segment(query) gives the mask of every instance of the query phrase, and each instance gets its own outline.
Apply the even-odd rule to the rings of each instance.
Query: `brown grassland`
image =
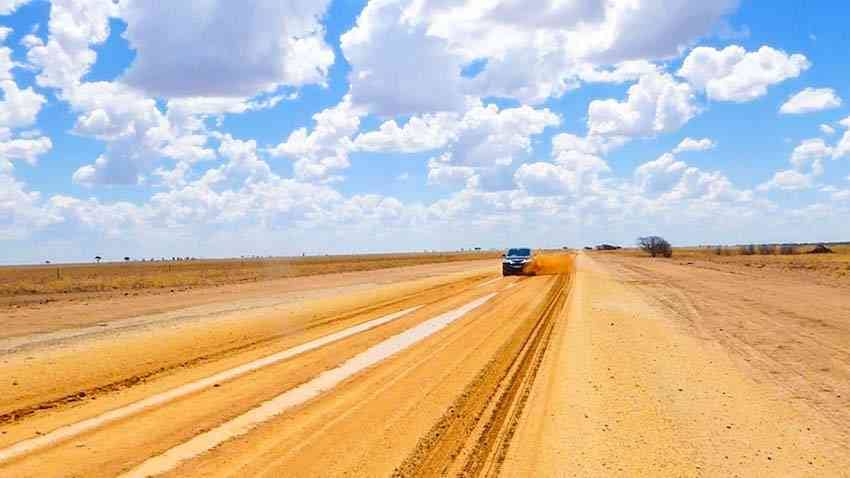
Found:
[[[374,270],[423,264],[497,258],[498,252],[479,252],[405,253],[293,257],[295,258],[238,259],[144,262],[113,262],[97,264],[41,265],[0,267],[0,298],[58,294],[148,291],[155,289],[214,286],[331,273]]]
[[[732,246],[724,247],[721,254],[715,247],[692,247],[674,248],[672,260],[687,265],[742,267],[761,270],[766,273],[789,274],[802,275],[816,282],[842,286],[850,286],[850,244],[827,246],[834,252],[825,254],[809,254],[816,245],[805,245],[795,246],[793,254],[759,254],[757,248],[755,254],[744,254],[742,247]],[[602,254],[619,254],[633,256],[646,256],[643,252],[636,249],[625,249],[621,251],[602,252]]]

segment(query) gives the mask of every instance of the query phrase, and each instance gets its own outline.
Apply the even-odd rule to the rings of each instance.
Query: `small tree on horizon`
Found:
[[[640,249],[648,253],[652,257],[662,256],[668,258],[672,256],[672,247],[668,241],[659,236],[647,236],[638,238],[638,245]]]
[[[95,256],[95,258],[94,258],[97,263],[100,263],[102,259],[102,257],[100,256]]]

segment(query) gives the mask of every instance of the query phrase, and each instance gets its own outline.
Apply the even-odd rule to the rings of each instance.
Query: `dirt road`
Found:
[[[166,321],[142,316],[98,332],[86,324],[10,338],[0,355],[0,476],[435,476],[535,476],[736,475],[839,476],[850,461],[846,431],[847,403],[815,389],[834,379],[833,395],[845,393],[848,343],[835,336],[847,326],[836,315],[847,302],[819,301],[824,308],[807,312],[829,314],[830,331],[822,331],[802,315],[784,320],[771,314],[757,315],[759,300],[724,301],[727,308],[715,313],[720,292],[699,284],[712,278],[674,264],[582,256],[574,273],[566,257],[552,275],[501,278],[495,261],[460,270],[454,265],[433,266],[429,274],[387,277],[398,272],[372,272],[362,288],[352,281],[343,289],[331,278],[304,297],[240,307],[211,303],[214,313],[173,314]],[[816,362],[784,351],[775,362],[754,359],[768,338],[748,334],[737,343],[713,333],[747,325],[753,329],[793,327],[787,334],[812,347],[819,340],[832,362],[813,383],[785,379],[803,374]],[[733,321],[725,313],[736,306],[743,307]]]

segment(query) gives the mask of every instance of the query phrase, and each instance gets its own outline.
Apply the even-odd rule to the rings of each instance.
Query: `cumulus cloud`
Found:
[[[523,189],[534,195],[546,196],[549,195],[562,195],[574,191],[576,187],[576,177],[574,172],[558,166],[552,163],[544,162],[535,162],[537,163],[524,164],[516,171],[514,178],[517,184]]]
[[[635,183],[642,194],[662,202],[673,202],[685,200],[745,202],[752,199],[752,192],[738,190],[725,175],[719,172],[708,172],[688,165],[684,162],[676,159],[672,153],[666,153],[657,159],[643,164],[634,171]]]
[[[779,112],[782,114],[802,114],[832,109],[841,106],[842,102],[833,89],[829,88],[813,88],[809,87],[804,89],[790,97],[780,108]]]
[[[747,102],[765,95],[768,87],[799,75],[810,67],[810,63],[805,56],[798,54],[791,55],[764,45],[756,51],[748,52],[741,46],[732,45],[720,50],[710,47],[698,47],[693,49],[685,59],[677,75],[685,79],[698,90],[703,90],[710,99],[722,101]]]
[[[342,50],[352,69],[350,79],[354,100],[369,106],[371,112],[382,115],[413,114],[462,109],[464,95],[509,97],[531,105],[561,95],[585,82],[617,82],[632,81],[657,69],[652,61],[674,57],[700,37],[708,33],[717,21],[737,7],[737,0],[724,0],[695,4],[686,0],[611,2],[596,0],[569,2],[555,0],[475,2],[464,0],[426,1],[380,0],[369,3],[360,15],[356,27],[342,36]],[[463,66],[474,62],[483,66],[469,79],[461,74]]]
[[[545,128],[560,125],[560,118],[548,109],[525,106],[501,109],[493,104],[484,105],[480,100],[468,101],[464,113],[448,112],[412,117],[401,128],[393,119],[384,123],[377,129],[358,135],[353,145],[359,151],[408,153],[430,151],[442,151],[439,155],[429,161],[429,184],[460,185],[490,189],[510,188],[512,184],[511,175],[508,169],[515,159],[531,152],[531,138],[543,132]]]
[[[355,140],[355,146],[359,151],[413,153],[431,150],[443,147],[456,136],[455,131],[458,127],[458,115],[450,113],[437,113],[411,117],[401,128],[393,119],[381,124],[378,130],[371,131],[359,134]]]
[[[360,15],[356,26],[341,36],[341,48],[351,67],[349,78],[351,97],[356,104],[365,106],[371,113],[381,116],[407,115],[444,110],[461,111],[464,107],[464,96],[461,85],[461,71],[463,59],[449,49],[446,41],[429,33],[426,25],[404,18],[404,2],[379,0],[367,4]]]
[[[834,156],[834,148],[828,145],[820,138],[806,139],[794,148],[790,158],[793,168],[776,172],[772,178],[759,186],[758,190],[765,191],[773,189],[788,190],[800,190],[812,188],[816,185],[815,180],[824,173],[823,159]]]
[[[286,157],[295,161],[294,168],[297,179],[305,181],[333,181],[341,179],[337,173],[347,168],[350,164],[348,156],[353,147],[351,136],[358,131],[363,110],[352,103],[350,96],[346,96],[338,105],[315,114],[313,118],[315,125],[311,132],[306,128],[300,128],[292,132],[286,140],[268,151],[275,157]]]
[[[14,165],[0,154],[0,240],[10,240],[26,238],[34,229],[45,227],[50,224],[61,222],[61,216],[43,211],[41,196],[39,192],[28,190],[25,184],[14,177]]]
[[[560,125],[560,118],[548,109],[536,109],[528,106],[500,109],[494,104],[484,105],[478,101],[469,105],[468,109],[451,130],[451,137],[446,147],[447,153],[441,157],[446,164],[437,164],[442,168],[453,166],[467,168],[458,171],[473,171],[475,175],[466,185],[487,190],[508,189],[512,187],[512,179],[509,167],[517,157],[531,153],[531,138],[543,132],[548,127]],[[434,162],[429,162],[429,169],[434,169]]]
[[[79,115],[73,131],[77,134],[96,138],[106,142],[106,151],[97,158],[94,163],[81,167],[73,176],[74,182],[91,186],[95,184],[135,184],[142,180],[143,176],[162,157],[171,154],[177,159],[195,161],[210,158],[212,153],[202,146],[206,143],[206,137],[191,138],[181,137],[180,132],[173,128],[166,115],[159,110],[155,101],[142,95],[139,91],[117,82],[83,82],[64,90],[64,96],[71,106]]]
[[[610,60],[645,58],[667,58],[678,55],[698,38],[709,33],[719,20],[736,9],[738,5],[738,0],[718,0],[710,2],[694,2],[686,0],[669,0],[660,2],[647,1],[627,2],[607,2],[606,13],[606,20],[589,40],[599,42],[591,55]]]
[[[805,140],[795,147],[792,153],[790,161],[798,170],[803,170],[810,166],[814,169],[823,171],[820,161],[825,158],[832,156],[833,152],[833,148],[829,146],[820,138],[814,138]]]
[[[850,117],[846,118],[839,122],[843,127],[847,128],[833,150],[833,158],[835,159],[847,157],[850,153]]]
[[[562,196],[584,201],[595,195],[611,195],[612,191],[602,185],[601,176],[611,171],[608,164],[601,156],[622,145],[622,140],[595,136],[581,137],[568,133],[562,133],[552,138],[552,162],[541,161],[521,165],[514,174],[514,181],[520,189],[534,196]]]
[[[24,42],[28,47],[27,59],[39,70],[37,81],[40,86],[63,89],[71,87],[79,82],[95,63],[97,55],[92,47],[105,41],[110,34],[109,19],[116,14],[117,6],[112,0],[60,0],[51,3],[48,26],[49,36],[46,43],[38,37],[32,34],[25,37]]]
[[[15,12],[19,7],[24,5],[30,2],[32,0],[0,0],[0,15],[8,15]]]
[[[8,35],[13,31],[9,28],[0,27],[0,92],[2,92],[2,99],[0,99],[0,129],[7,129],[27,127],[34,123],[39,112],[46,101],[45,97],[37,93],[30,87],[21,89],[13,76],[13,69],[15,65],[11,58],[12,50],[4,45]]]
[[[758,186],[759,191],[766,191],[771,189],[790,190],[801,190],[808,189],[814,186],[814,175],[804,173],[794,170],[782,170],[775,173],[771,179],[765,183]]]
[[[52,147],[52,141],[46,137],[40,136],[33,138],[18,138],[5,141],[0,141],[0,158],[5,158],[9,160],[23,160],[31,164],[35,164],[38,157],[48,152]]]
[[[136,53],[135,60],[125,75],[125,81],[155,96],[164,97],[211,96],[251,96],[286,85],[295,86],[325,82],[328,70],[334,61],[333,51],[324,41],[324,30],[320,21],[330,1],[325,0],[300,0],[284,2],[273,0],[254,0],[235,3],[224,0],[205,1],[153,2],[132,0],[120,4],[119,16],[128,24],[124,35]]]
[[[625,102],[613,99],[601,100],[592,100],[588,108],[588,128],[591,134],[628,136],[647,136],[676,130],[686,123],[699,112],[691,86],[686,83],[677,82],[671,75],[655,73],[643,76],[637,83],[629,88]]]
[[[710,138],[694,139],[686,136],[673,150],[673,154],[678,154],[683,152],[702,151],[713,149],[716,145]]]
[[[822,124],[818,126],[822,133],[829,135],[835,134],[836,131],[835,128],[827,124]]]

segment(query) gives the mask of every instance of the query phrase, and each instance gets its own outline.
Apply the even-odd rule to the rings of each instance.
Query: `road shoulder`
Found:
[[[623,475],[627,476],[662,475],[689,476],[712,475],[737,476],[841,476],[850,460],[834,425],[809,409],[784,400],[771,384],[758,383],[737,366],[721,345],[683,333],[671,313],[652,304],[633,286],[616,279],[605,266],[585,255],[580,258],[575,288],[534,387],[503,469],[507,476]]]

